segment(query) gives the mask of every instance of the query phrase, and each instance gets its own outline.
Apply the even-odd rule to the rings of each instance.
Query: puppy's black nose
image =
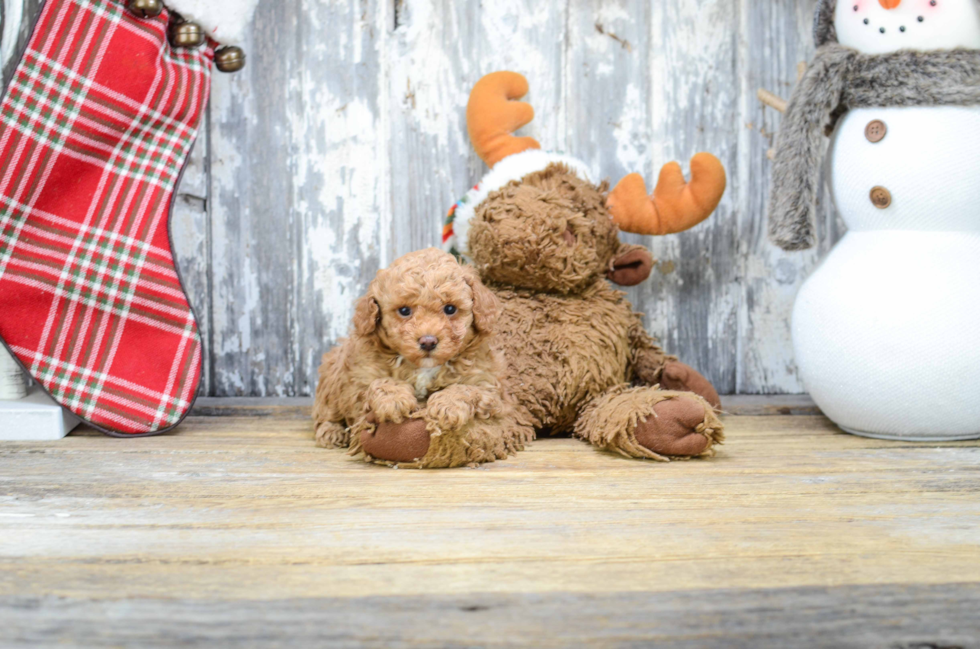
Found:
[[[437,346],[439,341],[437,337],[429,335],[430,336],[424,336],[419,339],[419,345],[421,349],[427,352],[433,351]]]

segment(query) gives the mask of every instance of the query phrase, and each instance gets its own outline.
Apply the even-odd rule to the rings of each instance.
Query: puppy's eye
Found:
[[[398,313],[403,317],[407,317],[411,316],[413,310],[409,307],[402,307],[398,309]]]
[[[444,312],[445,314],[450,316],[454,315],[457,311],[457,307],[453,305],[446,305],[444,308]]]

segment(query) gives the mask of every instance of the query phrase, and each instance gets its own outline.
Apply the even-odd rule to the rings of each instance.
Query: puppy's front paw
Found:
[[[458,429],[473,419],[474,413],[472,405],[467,401],[454,397],[451,391],[447,390],[433,395],[429,398],[426,413],[426,419],[436,424],[443,431]]]
[[[326,421],[317,423],[315,433],[316,444],[324,448],[338,448],[347,447],[350,442],[350,432],[348,428],[339,423]]]
[[[420,407],[412,389],[406,384],[399,383],[386,379],[378,379],[371,384],[368,392],[367,403],[369,410],[377,422],[384,422],[401,423]]]
[[[480,392],[474,400],[474,416],[479,419],[490,419],[498,416],[502,413],[503,405],[498,394],[492,393]]]

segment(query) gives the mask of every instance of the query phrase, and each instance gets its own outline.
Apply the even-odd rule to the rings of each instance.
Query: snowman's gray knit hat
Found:
[[[820,0],[816,12],[814,29],[816,46],[819,47],[831,42],[837,42],[837,36],[834,21],[834,16],[836,8],[836,0]]]

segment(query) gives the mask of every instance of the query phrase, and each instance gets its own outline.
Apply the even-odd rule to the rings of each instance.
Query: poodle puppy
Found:
[[[499,309],[497,298],[482,284],[474,270],[459,264],[454,256],[433,247],[403,256],[378,274],[356,306],[351,334],[323,357],[313,413],[318,444],[325,447],[349,447],[352,455],[363,453],[368,461],[418,468],[446,468],[504,459],[532,438],[533,430],[516,422],[514,403],[503,390],[501,378],[506,363],[490,344]]]

